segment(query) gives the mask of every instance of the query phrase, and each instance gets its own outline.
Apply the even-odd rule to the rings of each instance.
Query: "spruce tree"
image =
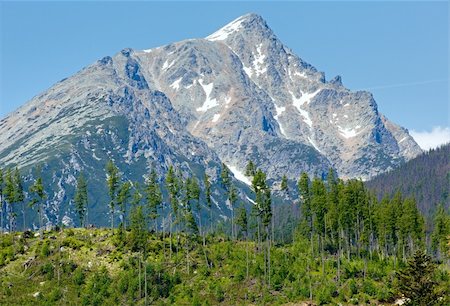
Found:
[[[80,227],[86,226],[86,213],[88,205],[87,183],[82,173],[80,173],[77,180],[77,184],[74,198],[75,206],[75,210],[77,211],[79,218],[80,223]]]
[[[434,273],[436,269],[436,264],[432,262],[431,258],[419,249],[408,262],[407,267],[397,273],[398,287],[399,292],[403,295],[406,300],[406,305],[422,306],[433,305],[438,305],[440,297],[436,290],[437,284],[434,278]]]
[[[246,175],[248,177],[253,177],[255,175],[256,171],[256,167],[252,160],[250,160],[247,165],[246,168],[245,176]]]
[[[106,165],[107,181],[108,191],[110,199],[109,205],[111,214],[111,229],[115,228],[114,227],[114,216],[115,208],[117,193],[119,186],[119,181],[120,179],[119,174],[119,170],[116,166],[112,160],[109,160]]]
[[[248,280],[249,270],[249,265],[248,236],[248,222],[247,211],[244,206],[241,206],[238,210],[237,214],[237,218],[236,222],[240,229],[241,234],[244,236],[246,243],[246,277]]]
[[[12,232],[13,230],[13,211],[14,213],[13,207],[15,203],[16,195],[16,187],[14,183],[14,178],[11,169],[8,168],[6,172],[5,179],[5,191],[4,189],[5,198],[7,205],[9,224],[9,231]]]
[[[284,174],[281,181],[281,191],[288,193],[288,183],[287,176]]]
[[[30,187],[29,189],[31,196],[31,201],[29,205],[33,207],[37,206],[40,225],[40,239],[43,239],[43,203],[47,196],[44,189],[42,177],[40,168],[39,166],[36,172],[37,172],[37,177],[34,182]]]
[[[158,210],[162,203],[163,199],[161,190],[159,186],[156,172],[153,168],[151,172],[147,179],[145,188],[146,200],[147,207],[150,218],[154,224],[154,229],[156,233],[158,227],[157,225]]]
[[[18,168],[16,166],[14,174],[14,182],[16,190],[15,191],[15,203],[21,203],[22,205],[23,226],[23,231],[25,231],[26,224],[25,213],[25,201],[24,203],[25,198],[23,186],[23,182],[22,177]]]
[[[119,188],[117,196],[117,203],[120,208],[122,221],[122,228],[126,230],[127,207],[130,196],[131,183],[129,181],[122,183]]]
[[[446,213],[444,206],[440,204],[435,214],[434,219],[434,228],[431,237],[431,245],[432,249],[435,253],[439,259],[444,259],[450,257],[450,217],[448,213]]]
[[[210,230],[212,233],[212,208],[211,189],[211,185],[209,177],[205,172],[204,177],[205,192],[206,204],[209,210],[209,216]]]

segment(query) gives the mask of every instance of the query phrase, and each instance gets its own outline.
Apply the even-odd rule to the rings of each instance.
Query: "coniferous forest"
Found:
[[[289,222],[274,222],[276,215],[282,212],[274,207],[273,192],[264,172],[250,161],[245,175],[251,180],[252,199],[246,204],[239,200],[238,191],[226,166],[222,165],[220,183],[227,196],[231,214],[220,221],[212,216],[212,184],[205,173],[203,183],[171,166],[163,178],[154,171],[149,172],[143,185],[125,180],[112,160],[105,165],[105,186],[90,186],[88,174],[79,173],[73,201],[78,219],[77,228],[66,228],[60,224],[50,229],[44,226],[43,206],[46,199],[46,184],[38,167],[27,191],[19,169],[5,169],[0,172],[1,228],[11,229],[0,236],[0,305],[160,305],[171,304],[182,305],[289,304],[392,304],[399,301],[412,305],[449,305],[450,216],[443,205],[437,206],[428,229],[414,198],[403,195],[400,191],[380,199],[359,180],[341,181],[331,169],[325,179],[309,177],[302,173],[293,191],[284,176],[280,184],[281,192],[292,198],[292,204],[283,210]],[[90,189],[107,188],[111,225],[107,228],[95,228],[95,220],[89,220]],[[31,206],[40,224],[34,231],[26,229],[25,205]],[[120,224],[114,224],[115,214],[119,215]]]
[[[395,169],[386,173],[381,174],[368,182],[368,187],[376,193],[380,198],[386,195],[391,195],[398,191],[402,192],[403,196],[413,197],[416,199],[419,209],[428,217],[432,217],[438,207],[437,203],[444,205],[448,209],[450,206],[450,143],[424,153]]]

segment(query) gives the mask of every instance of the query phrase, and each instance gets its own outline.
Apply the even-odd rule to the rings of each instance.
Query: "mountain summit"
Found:
[[[270,180],[279,180],[283,174],[295,181],[304,170],[311,175],[324,175],[332,166],[342,178],[360,177],[366,179],[395,167],[419,154],[421,150],[405,129],[391,122],[378,111],[375,100],[369,92],[361,91],[353,92],[344,87],[340,76],[328,82],[323,74],[296,55],[277,38],[262,17],[255,14],[246,14],[203,39],[191,39],[147,50],[125,49],[111,57],[107,56],[55,85],[0,121],[0,165],[26,167],[43,163],[56,192],[49,197],[48,206],[55,211],[69,198],[75,184],[74,171],[89,171],[91,179],[100,183],[104,180],[104,165],[108,159],[114,159],[125,176],[131,179],[142,176],[152,167],[163,175],[171,164],[196,175],[206,170],[216,182],[221,163],[225,163],[239,180],[248,185],[249,181],[243,174],[247,161],[252,160],[267,173]],[[69,216],[72,212],[69,204],[63,208]]]

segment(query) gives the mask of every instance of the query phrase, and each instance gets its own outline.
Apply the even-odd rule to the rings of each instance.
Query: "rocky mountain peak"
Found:
[[[191,39],[147,50],[124,49],[111,57],[107,56],[55,85],[0,121],[0,166],[18,166],[24,168],[44,163],[54,183],[55,203],[62,203],[64,193],[73,191],[74,174],[81,169],[93,172],[92,179],[99,183],[104,181],[103,167],[108,159],[114,159],[130,178],[143,177],[149,168],[155,168],[162,178],[169,165],[179,166],[186,173],[208,173],[214,181],[222,163],[226,164],[238,180],[249,185],[249,179],[244,174],[246,165],[250,159],[266,172],[269,180],[276,183],[284,174],[291,180],[297,180],[302,172],[319,176],[325,175],[330,168],[334,168],[340,177],[366,179],[395,167],[419,154],[421,150],[405,129],[391,122],[378,112],[376,102],[369,92],[354,92],[344,87],[340,75],[326,83],[323,73],[304,61],[278,39],[261,16],[254,14],[247,14],[236,19],[204,39]]]
[[[250,13],[237,18],[217,31],[206,37],[207,40],[214,41],[225,41],[232,38],[236,36],[256,36],[268,38],[274,35],[272,30],[268,26],[265,20],[261,16],[254,13]]]

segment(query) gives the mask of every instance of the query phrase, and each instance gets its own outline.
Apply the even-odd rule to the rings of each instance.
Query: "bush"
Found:
[[[0,267],[7,264],[8,263],[15,258],[14,249],[12,246],[8,246],[6,247],[0,248]]]
[[[45,240],[42,245],[40,253],[41,256],[44,257],[44,258],[49,256],[51,252],[50,249],[49,241],[47,240]]]
[[[56,287],[50,292],[47,298],[47,301],[52,302],[56,302],[61,299],[62,295],[61,291],[60,289]]]
[[[73,276],[72,278],[75,285],[80,286],[84,284],[85,282],[85,275],[83,270],[81,267],[77,267],[79,268],[76,268],[73,274]]]
[[[92,274],[90,278],[88,279],[85,287],[82,293],[82,305],[102,305],[105,299],[109,297],[109,288],[111,283],[111,279],[105,267],[96,272]]]
[[[49,263],[45,263],[47,264],[42,265],[40,270],[41,274],[46,276],[48,280],[52,280],[54,276],[54,268],[52,264],[48,262]]]
[[[63,246],[71,248],[75,250],[80,249],[84,244],[83,242],[73,237],[68,237],[63,240],[62,245]]]

